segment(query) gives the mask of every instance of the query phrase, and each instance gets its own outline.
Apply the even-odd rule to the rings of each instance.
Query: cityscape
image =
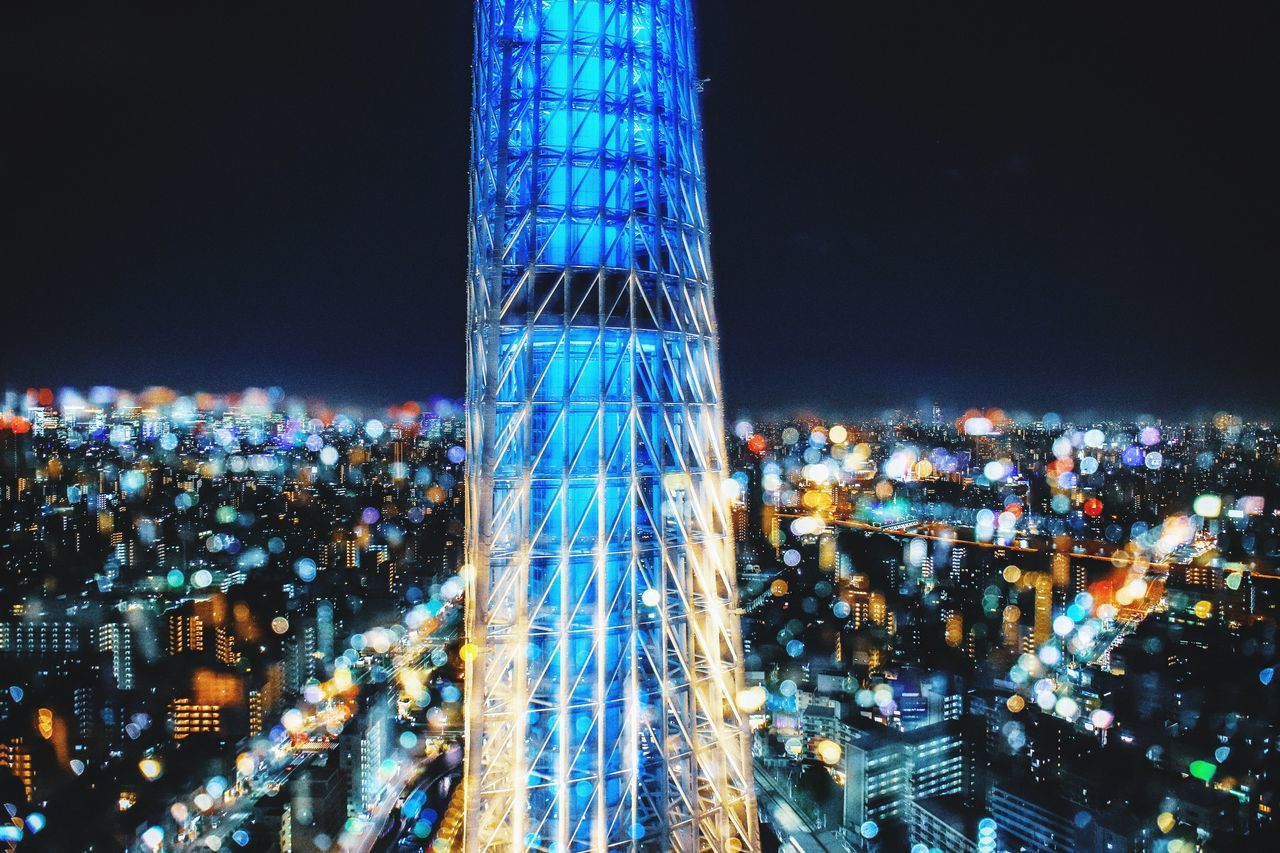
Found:
[[[1032,323],[1034,285],[993,298],[881,286],[879,302],[846,302],[848,280],[833,275],[820,230],[798,232],[811,277],[740,290],[723,274],[752,252],[748,212],[717,206],[716,160],[747,156],[714,142],[728,84],[746,73],[726,59],[760,11],[712,0],[478,0],[440,5],[437,85],[469,103],[428,131],[455,147],[445,169],[467,174],[443,220],[467,224],[430,254],[454,278],[427,318],[372,284],[202,287],[192,243],[157,248],[147,270],[177,259],[192,285],[47,294],[33,271],[101,262],[92,236],[14,244],[15,312],[0,317],[0,761],[0,850],[295,853],[678,851],[690,853],[1186,853],[1280,849],[1280,438],[1268,350],[1245,317],[1233,344],[1208,335],[1243,290],[1186,300],[1150,288],[1139,315],[1107,304],[1110,284],[1080,285]],[[359,24],[301,33],[390,55],[400,37],[381,9]],[[239,15],[124,19],[117,46],[192,22],[242,32]],[[1266,269],[1276,256],[1238,231],[1238,263]],[[1022,181],[1037,155],[1016,155],[981,180]],[[745,357],[733,330],[763,319],[773,331]],[[129,64],[106,49],[84,60],[111,79]],[[28,29],[31,68],[49,17]],[[53,309],[60,298],[93,316],[68,320]],[[254,251],[227,262],[251,279]],[[1170,359],[1162,371],[1143,367],[1153,348]],[[761,128],[760,151],[783,144]]]
[[[1223,412],[1207,423],[1095,422],[935,408],[845,424],[813,418],[731,425],[727,443],[745,685],[733,699],[748,719],[763,846],[795,842],[804,850],[1193,850],[1272,839],[1276,783],[1275,621],[1280,598],[1277,432]],[[465,422],[456,402],[404,403],[370,418],[307,408],[271,389],[224,396],[96,388],[84,395],[40,389],[6,395],[0,451],[4,493],[3,748],[9,843],[47,838],[47,849],[451,850],[461,841],[465,671],[473,649],[463,631]]]

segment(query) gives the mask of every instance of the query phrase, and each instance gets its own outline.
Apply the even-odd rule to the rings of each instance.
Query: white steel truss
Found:
[[[468,850],[756,850],[758,843],[748,729],[735,700],[742,688],[741,646],[728,497],[717,336],[712,292],[691,0],[477,0],[474,94],[468,397],[466,846]]]

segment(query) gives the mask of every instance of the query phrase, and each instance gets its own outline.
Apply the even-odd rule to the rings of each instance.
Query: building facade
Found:
[[[358,817],[372,812],[384,794],[391,776],[383,762],[392,756],[392,724],[395,714],[396,694],[388,690],[379,690],[361,697],[361,708],[355,719],[345,727],[339,739],[340,764],[349,785],[347,813],[349,817]]]
[[[1008,844],[1023,844],[1023,849],[1032,850],[1038,853],[1069,853],[1082,848],[1078,843],[1081,830],[1067,809],[1054,807],[1027,796],[1021,796],[1004,787],[994,786],[990,796],[990,810]]]
[[[31,751],[22,737],[15,736],[0,741],[0,769],[6,770],[16,778],[21,784],[28,801],[35,801],[36,776]]]
[[[743,685],[732,531],[711,272],[691,0],[478,0],[476,21],[470,278],[469,282],[467,700],[466,846],[469,850],[754,849],[758,846],[747,729],[735,700]]]
[[[112,679],[118,690],[132,690],[134,686],[134,677],[132,657],[132,636],[127,624],[120,622],[109,622],[97,627],[98,650],[109,657]]]
[[[911,802],[911,768],[908,748],[898,733],[888,729],[855,729],[846,727],[845,736],[842,742],[842,758],[841,769],[844,775],[842,824],[847,827],[858,828],[870,821],[880,827],[905,823],[907,809]]]
[[[80,652],[81,629],[73,622],[42,621],[16,621],[0,623],[0,654],[28,657],[53,657],[74,656]]]
[[[202,734],[221,734],[223,727],[223,711],[220,705],[198,703],[187,697],[181,697],[170,700],[168,704],[168,722],[171,735],[174,740],[182,740],[193,735]]]

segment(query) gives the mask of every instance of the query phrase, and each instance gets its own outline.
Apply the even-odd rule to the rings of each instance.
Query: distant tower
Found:
[[[735,701],[743,681],[720,383],[705,200],[705,179],[691,0],[477,0],[474,95],[467,445],[467,671],[466,850],[561,851],[620,849],[724,851],[758,849],[748,729]]]

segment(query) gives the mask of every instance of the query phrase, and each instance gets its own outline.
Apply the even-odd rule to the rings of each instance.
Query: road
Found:
[[[294,738],[301,746],[288,742],[273,749],[266,766],[258,768],[247,781],[247,788],[237,796],[205,814],[190,806],[190,817],[169,849],[183,853],[207,852],[210,848],[209,839],[215,838],[214,845],[226,850],[232,836],[249,817],[263,795],[284,789],[293,773],[310,759],[306,744],[326,742],[334,738],[329,727],[339,710],[336,699],[330,699],[315,706],[295,730]],[[457,627],[444,623],[451,604],[439,613],[441,625],[429,633],[410,634],[382,660],[386,683],[392,685],[404,666],[418,666],[427,654],[443,646],[456,637]],[[370,665],[351,669],[351,681],[359,690],[372,682],[374,667],[371,660]],[[184,800],[191,803],[202,789],[196,789]],[[248,745],[243,743],[238,746],[241,751],[248,751]],[[392,796],[389,800],[393,806],[397,798]]]
[[[462,772],[461,759],[461,747],[449,748],[429,761],[414,788],[405,798],[404,802],[421,800],[414,817],[407,816],[399,805],[389,810],[383,821],[383,827],[373,844],[359,849],[356,853],[387,853],[398,850],[424,850],[428,849]],[[438,816],[432,822],[431,833],[419,839],[413,831],[417,818],[430,810]]]
[[[1002,548],[1015,553],[1053,553],[1056,549],[1014,544],[1010,542],[984,541],[961,537],[953,533],[949,534],[926,533],[903,529],[890,529],[874,524],[848,519],[829,519],[826,523],[842,527],[883,534],[896,537],[946,542],[991,549]],[[1114,564],[1112,557],[1105,554],[1072,551],[1064,552],[1073,559],[1090,560]],[[1144,563],[1147,567],[1159,570],[1168,570],[1171,564],[1161,562]],[[921,521],[921,525],[942,526],[940,522],[929,522]],[[796,518],[801,516],[788,514],[779,517]],[[1024,541],[1031,541],[1025,536],[1018,536]],[[951,528],[955,530],[969,528]]]
[[[754,762],[758,810],[763,814],[767,813],[770,825],[783,845],[782,850],[796,850],[806,853],[813,851],[820,853],[843,853],[851,848],[838,839],[838,832],[814,825],[796,805],[787,789],[787,784],[779,780],[771,769],[758,759]]]

